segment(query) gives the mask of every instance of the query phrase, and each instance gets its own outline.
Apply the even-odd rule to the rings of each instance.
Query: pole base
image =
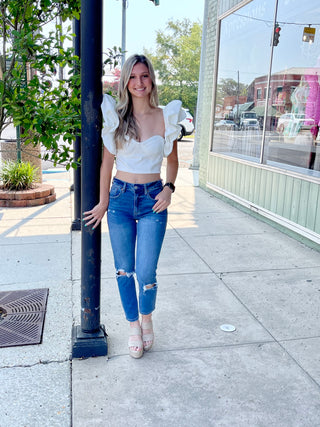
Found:
[[[81,326],[77,325],[72,327],[72,359],[77,358],[85,358],[102,356],[106,356],[108,352],[107,335],[105,330],[104,325],[100,325],[99,331],[92,333],[86,333],[82,331]]]
[[[81,230],[81,219],[78,218],[74,220],[73,219],[71,227],[71,231],[77,231]]]

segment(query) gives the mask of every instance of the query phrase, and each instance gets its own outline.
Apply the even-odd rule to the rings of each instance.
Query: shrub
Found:
[[[37,175],[38,169],[29,162],[23,162],[5,161],[2,166],[0,172],[0,179],[2,182],[2,189],[17,191],[22,190],[26,190],[32,188],[34,183],[39,180]]]

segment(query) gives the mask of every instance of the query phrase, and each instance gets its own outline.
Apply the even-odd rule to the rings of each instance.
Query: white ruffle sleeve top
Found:
[[[172,101],[163,109],[163,113],[165,125],[165,138],[160,135],[155,135],[141,142],[128,138],[122,149],[116,149],[114,138],[114,134],[119,124],[119,119],[115,110],[116,102],[110,95],[104,94],[101,107],[104,121],[102,132],[102,137],[104,145],[110,153],[116,155],[116,166],[117,170],[126,172],[143,174],[144,173],[160,173],[163,158],[168,156],[172,151],[174,142],[180,135],[181,127],[177,124],[186,117],[185,111],[183,110],[181,101],[177,100]]]

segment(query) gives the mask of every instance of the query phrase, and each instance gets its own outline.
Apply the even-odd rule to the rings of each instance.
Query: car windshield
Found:
[[[254,113],[246,113],[245,116],[245,118],[256,118],[256,114]]]

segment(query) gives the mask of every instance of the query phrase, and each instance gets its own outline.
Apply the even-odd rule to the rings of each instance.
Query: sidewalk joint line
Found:
[[[58,360],[42,361],[36,362],[32,364],[18,365],[14,365],[4,366],[0,367],[0,370],[4,369],[21,368],[31,368],[35,366],[47,365],[54,364],[62,364],[67,362],[71,362],[71,355],[70,357],[63,360]]]

